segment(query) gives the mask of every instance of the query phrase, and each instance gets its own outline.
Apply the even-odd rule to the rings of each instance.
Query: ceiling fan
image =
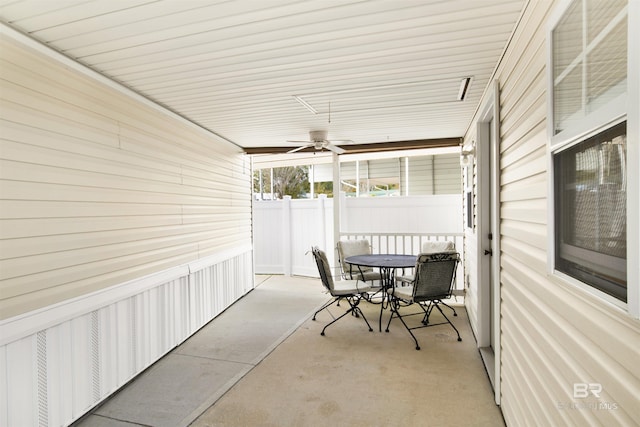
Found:
[[[298,140],[292,140],[286,141],[292,143],[303,143],[303,145],[287,152],[288,153],[293,153],[309,147],[313,147],[319,151],[326,149],[336,153],[337,154],[341,154],[345,153],[345,150],[334,144],[348,144],[354,142],[350,140],[327,140],[327,131],[323,130],[309,131],[309,140],[304,141]]]

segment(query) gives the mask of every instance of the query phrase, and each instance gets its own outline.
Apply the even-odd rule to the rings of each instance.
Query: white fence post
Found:
[[[318,194],[318,198],[321,222],[320,224],[322,240],[322,247],[327,249],[327,238],[326,240],[327,232],[327,223],[325,207],[327,198],[327,194]]]
[[[284,275],[288,276],[292,276],[292,261],[291,257],[292,237],[291,210],[291,196],[285,195],[283,198],[283,210],[282,221],[283,219],[282,229],[283,237],[282,235],[283,263],[284,263],[283,267]]]

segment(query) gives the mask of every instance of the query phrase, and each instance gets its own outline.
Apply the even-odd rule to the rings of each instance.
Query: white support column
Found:
[[[315,176],[315,169],[314,165],[310,165],[309,168],[309,172],[310,192],[310,198],[314,200],[315,194],[314,196]]]
[[[271,196],[270,200],[274,200],[274,177],[273,168],[270,168],[270,190]]]
[[[410,177],[409,170],[409,157],[405,157],[404,159],[405,167],[405,183],[404,194],[405,196],[409,196],[409,175]]]
[[[340,238],[341,224],[340,220],[341,190],[341,184],[340,169],[339,156],[335,153],[333,153],[333,226],[333,240],[332,244],[333,248],[332,252],[334,255],[334,260],[338,259],[335,247]],[[335,262],[334,269],[335,269],[334,276],[336,277],[340,277],[339,266]]]
[[[356,160],[356,197],[360,197],[360,171],[359,164],[360,166],[359,160]]]

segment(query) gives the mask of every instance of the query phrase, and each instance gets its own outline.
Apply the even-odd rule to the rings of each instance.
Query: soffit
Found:
[[[398,143],[404,141],[422,141],[459,139],[465,132],[522,10],[525,0],[453,0],[449,1],[387,0],[259,1],[179,0],[62,0],[47,2],[40,0],[0,0],[0,20],[20,31],[201,126],[245,148],[292,147],[285,141],[307,139],[309,130],[328,130],[330,139],[349,139],[358,144]],[[464,101],[457,100],[461,80],[472,78]],[[295,97],[308,103],[317,113],[305,108]]]

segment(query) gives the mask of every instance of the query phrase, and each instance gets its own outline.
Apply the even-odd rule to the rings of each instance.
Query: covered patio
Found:
[[[80,421],[99,426],[251,424],[260,418],[267,425],[344,424],[471,425],[545,426],[640,426],[640,267],[640,50],[640,2],[624,0],[419,0],[328,0],[324,1],[176,0],[0,0],[0,426],[66,426]],[[459,279],[462,342],[449,342],[446,327],[420,331],[426,337],[419,352],[400,326],[388,333],[368,332],[357,319],[344,318],[323,337],[318,334],[330,312],[314,324],[308,315],[328,297],[322,291],[311,262],[304,254],[314,244],[331,253],[341,237],[368,237],[375,247],[416,255],[422,236],[453,237],[464,261]],[[255,166],[276,159],[315,167],[321,155],[331,160],[325,171],[335,189],[378,180],[391,162],[399,189],[393,204],[409,208],[383,221],[407,226],[401,230],[366,224],[381,211],[366,198],[287,200],[279,223],[265,217],[266,228],[286,224],[282,247],[258,234],[257,204],[253,186]],[[438,196],[439,179],[451,174],[463,185],[454,192],[459,215],[445,215],[459,228],[423,230],[417,224],[433,223],[435,205],[407,205],[429,188]],[[265,301],[290,292],[285,285],[261,296],[276,277],[298,292],[306,285],[312,296],[304,308],[299,295],[272,305]],[[451,150],[451,169],[407,154],[421,149]],[[224,320],[253,299],[259,301],[236,320]],[[388,247],[386,237],[400,233],[407,238]],[[256,284],[256,274],[283,274]],[[381,159],[396,150],[400,160]]]
[[[388,332],[369,332],[361,319],[346,316],[328,329],[325,337],[319,335],[322,327],[343,311],[344,307],[332,307],[319,313],[316,321],[311,320],[312,313],[329,298],[319,280],[294,276],[269,275],[256,277],[256,288],[74,425],[78,427],[140,425],[167,426],[292,426],[296,425],[375,426],[465,425],[470,426],[504,426],[502,415],[493,400],[493,393],[473,337],[462,299],[451,301],[459,314],[453,320],[464,341],[458,342],[454,333],[445,325],[419,330],[422,350],[416,351],[409,335],[396,319]],[[360,305],[368,319],[376,319],[378,307],[365,302]]]

